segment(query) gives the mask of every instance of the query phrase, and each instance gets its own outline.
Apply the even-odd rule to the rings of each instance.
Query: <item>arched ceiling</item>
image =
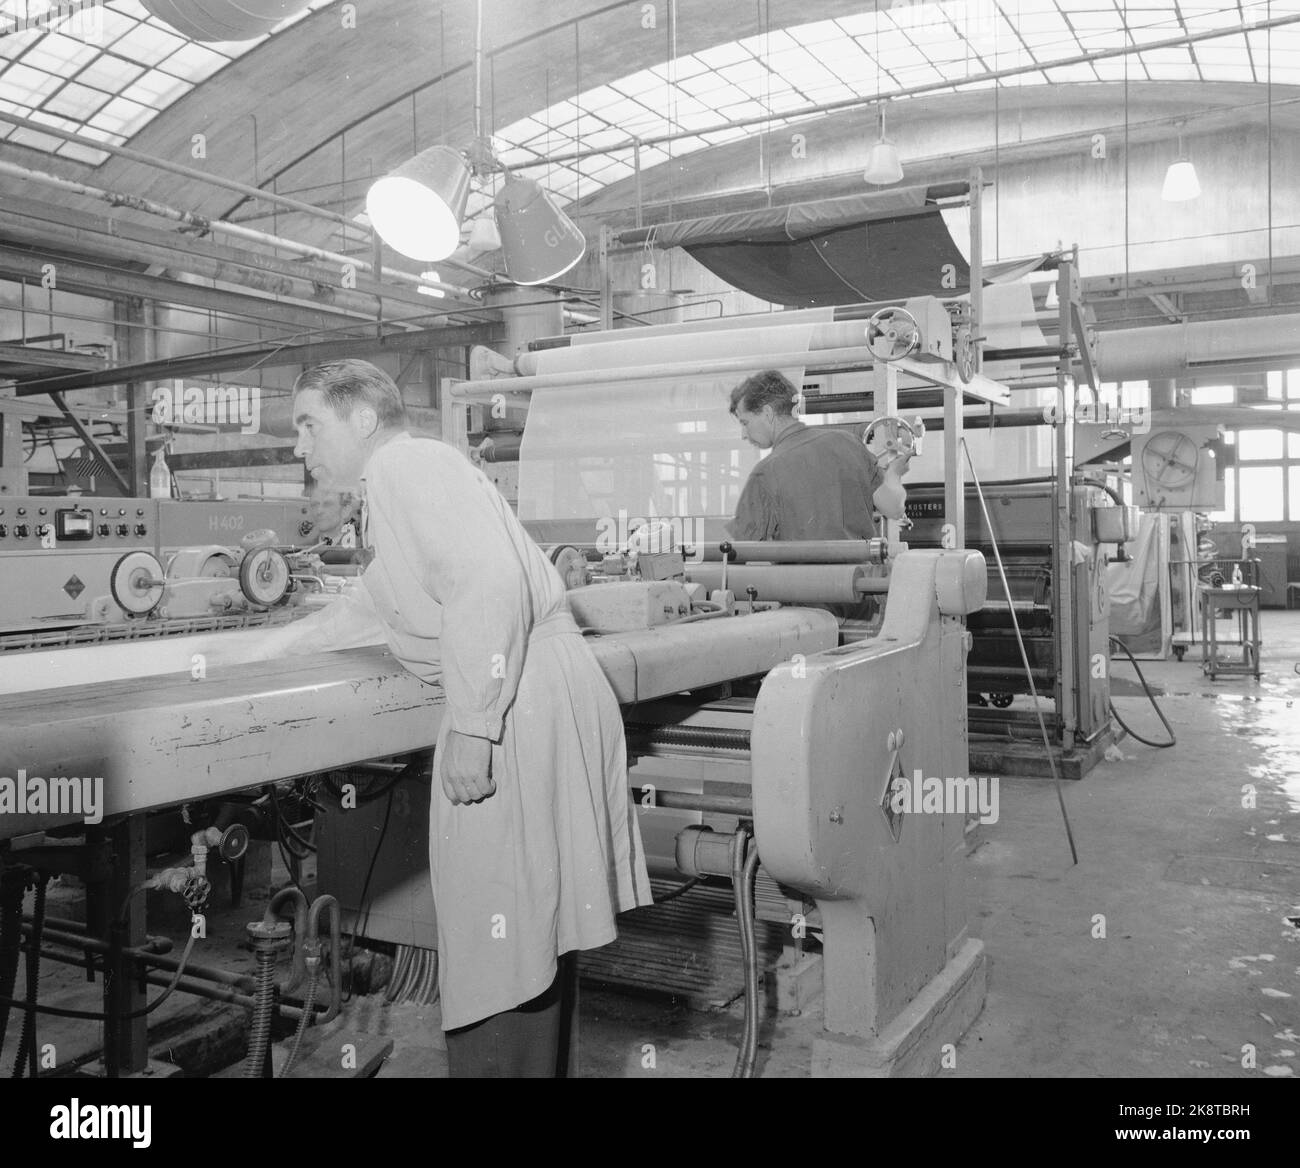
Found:
[[[618,214],[637,199],[718,198],[772,182],[755,164],[762,134],[790,136],[785,117],[843,147],[874,125],[861,103],[892,97],[890,130],[912,175],[937,173],[990,149],[1028,149],[1119,121],[1137,136],[1216,131],[1271,119],[1274,130],[1297,130],[1300,23],[1243,36],[1241,26],[1300,15],[1300,0],[972,0],[961,4],[849,0],[655,0],[484,0],[483,121],[505,162],[526,167],[585,212]],[[315,10],[252,46],[213,46],[233,59],[167,105],[130,137],[130,148],[217,176],[271,189],[346,215],[357,213],[369,180],[434,142],[464,147],[475,137],[475,4],[470,0],[370,0],[355,5],[319,0]],[[216,217],[228,217],[305,242],[368,254],[365,235],[313,217],[259,205],[210,183],[112,156],[96,165],[8,141],[0,143],[0,158]],[[1037,65],[1215,30],[1228,33],[1187,47],[1150,49],[1042,70]],[[32,30],[0,40],[8,74],[50,34]],[[685,134],[640,150],[641,179],[634,181],[632,149],[575,159],[575,152],[618,148],[632,134],[646,139]],[[102,211],[102,204],[5,179],[15,193]],[[109,0],[106,11],[127,22],[146,16],[136,0]],[[843,150],[805,183],[844,181]],[[0,73],[0,110],[22,108],[7,91]],[[1008,113],[1014,113],[1015,141],[1000,141]],[[808,108],[845,102],[857,106],[807,115]]]

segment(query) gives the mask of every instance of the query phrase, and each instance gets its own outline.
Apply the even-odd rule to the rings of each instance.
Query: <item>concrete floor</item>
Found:
[[[1126,738],[1114,758],[1063,788],[1080,860],[1073,866],[1052,782],[1021,777],[1001,780],[999,822],[982,827],[969,862],[972,931],[984,940],[990,963],[985,1009],[957,1048],[955,1067],[937,1072],[952,1077],[1292,1077],[1300,1066],[1300,929],[1285,920],[1300,913],[1300,723],[1300,612],[1265,610],[1263,679],[1207,679],[1197,657],[1142,664],[1179,739],[1176,748],[1156,751]],[[740,1005],[704,1014],[670,1002],[583,988],[580,1073],[585,1077],[729,1076],[740,1034]],[[381,1077],[446,1074],[437,1006],[385,1006],[377,995],[355,1000],[335,1026],[356,1033],[389,1035],[396,1043]],[[247,1033],[242,1010],[179,998],[159,1011],[160,1051],[188,1064],[238,1058]],[[805,1076],[821,1013],[815,1005],[798,1017],[767,1015],[761,1028],[760,1075]],[[249,969],[242,923],[260,914],[262,903],[252,898],[206,946],[202,960]],[[1125,662],[1114,662],[1116,704],[1128,724],[1152,739],[1163,733]],[[75,970],[47,966],[52,1004],[94,1003]],[[86,1023],[42,1022],[42,1041],[58,1039],[62,1055],[94,1039]]]

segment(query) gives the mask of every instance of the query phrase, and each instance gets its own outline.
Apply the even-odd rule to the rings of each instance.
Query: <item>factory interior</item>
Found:
[[[522,676],[558,644],[599,666],[618,750],[609,816],[649,894],[616,903],[617,938],[563,958],[550,936],[543,982],[562,986],[556,1076],[593,1079],[824,1078],[1216,1080],[1214,1100],[1253,1100],[1300,1067],[1300,0],[0,0],[0,1075],[56,1081],[456,1078],[465,981],[497,974],[447,960],[463,905],[485,894],[429,848],[505,793],[451,807],[452,743],[483,743],[498,779],[498,738],[460,728],[461,653],[488,652],[452,614],[481,513],[403,500],[412,522],[383,544],[378,453],[368,478],[327,477],[299,378],[318,367],[365,361],[398,388],[420,476],[453,464],[505,531],[520,531],[574,638],[528,636]],[[437,616],[432,673],[411,667],[390,625],[281,651],[308,626],[330,629],[411,539],[431,556],[421,599]],[[820,444],[809,527],[741,525],[737,508],[793,458],[788,434]],[[839,528],[832,452],[875,475]],[[520,787],[565,769],[521,729]],[[791,389],[780,409],[737,394],[769,370]],[[512,621],[482,560],[482,620]],[[555,720],[591,718],[573,692],[549,701]],[[320,396],[340,428],[378,416]]]

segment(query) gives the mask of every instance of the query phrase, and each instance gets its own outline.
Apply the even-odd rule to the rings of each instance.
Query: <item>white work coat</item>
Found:
[[[439,731],[430,821],[430,869],[436,910],[443,1027],[453,1030],[524,1003],[547,989],[556,975],[558,954],[603,946],[616,938],[615,913],[652,902],[638,822],[631,803],[621,712],[608,682],[569,614],[560,577],[488,479],[457,450],[437,440],[401,433],[374,451],[363,470],[363,541],[375,554],[352,598],[271,635],[288,639],[298,626],[314,625],[340,646],[357,642],[371,601],[393,654],[420,679],[443,686],[447,710]],[[450,730],[490,739],[495,794],[476,804],[455,806],[444,793],[438,761]],[[313,652],[323,646],[299,640],[295,650]]]

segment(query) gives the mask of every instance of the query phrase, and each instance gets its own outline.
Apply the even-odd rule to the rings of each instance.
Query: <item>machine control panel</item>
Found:
[[[19,504],[12,500],[0,505],[0,551],[22,547],[47,550],[90,545],[126,548],[151,537],[154,525],[150,520],[145,506],[130,507],[119,505],[132,500],[97,500],[72,497],[53,497],[47,500],[31,499]],[[128,515],[134,515],[136,520],[132,525],[126,522]]]

